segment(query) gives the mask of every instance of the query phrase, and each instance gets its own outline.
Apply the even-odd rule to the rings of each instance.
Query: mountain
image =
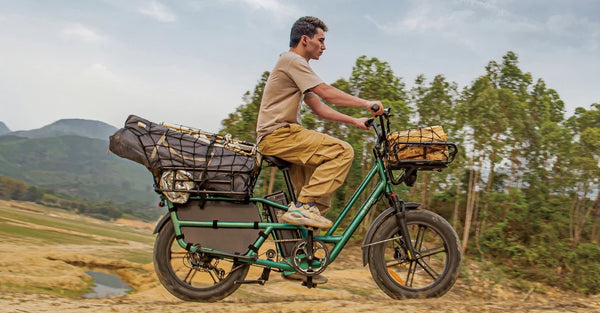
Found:
[[[11,132],[10,130],[4,123],[0,121],[0,136],[5,134]]]
[[[0,175],[8,176],[24,182],[30,185],[51,189],[74,198],[123,203],[130,201],[141,202],[147,204],[155,201],[157,196],[152,189],[152,176],[143,166],[128,160],[120,158],[113,154],[107,155],[108,143],[108,134],[102,135],[104,139],[99,139],[70,135],[47,138],[50,133],[58,133],[59,125],[80,125],[81,121],[59,121],[51,127],[44,127],[28,135],[37,134],[42,138],[27,138],[16,136],[12,133],[0,137]],[[99,126],[94,130],[90,130],[84,133],[100,137],[102,131],[107,132],[110,128],[105,124],[97,122],[89,124]],[[77,127],[67,127],[64,131],[73,131]],[[48,130],[47,134],[40,130]]]
[[[51,124],[38,129],[23,131],[16,131],[9,134],[32,139],[35,138],[43,138],[56,137],[68,135],[75,135],[83,137],[93,138],[107,140],[109,136],[115,133],[117,129],[115,127],[100,121],[80,119],[61,119]],[[0,129],[0,135],[3,133]]]

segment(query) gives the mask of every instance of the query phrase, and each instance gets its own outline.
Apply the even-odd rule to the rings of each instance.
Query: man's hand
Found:
[[[353,122],[353,123],[355,126],[364,130],[368,130],[370,128],[365,125],[366,121],[370,118],[364,117],[360,118],[355,118]]]
[[[365,105],[367,110],[372,113],[373,117],[383,114],[383,106],[381,102],[382,101],[365,101]],[[378,106],[378,110],[374,111],[373,112],[373,107],[376,103]]]

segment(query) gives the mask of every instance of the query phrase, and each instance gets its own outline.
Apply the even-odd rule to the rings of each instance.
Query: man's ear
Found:
[[[300,42],[302,44],[305,46],[309,43],[307,42],[311,39],[306,35],[302,35]]]

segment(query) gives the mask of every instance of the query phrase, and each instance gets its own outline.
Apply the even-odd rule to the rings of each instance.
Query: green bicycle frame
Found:
[[[178,243],[182,248],[187,249],[191,252],[201,252],[215,255],[231,259],[238,259],[239,261],[287,271],[295,271],[286,259],[278,262],[258,258],[258,250],[273,231],[283,229],[299,229],[303,231],[303,238],[306,233],[304,227],[285,223],[259,222],[223,222],[203,221],[197,221],[179,220],[175,211],[173,203],[167,201],[171,217]],[[334,245],[330,252],[329,262],[333,262],[361,223],[366,215],[379,199],[384,192],[391,193],[391,187],[386,174],[386,169],[381,159],[376,158],[376,163],[360,184],[330,228],[324,236],[314,236],[315,239]],[[244,255],[233,255],[229,253],[208,248],[199,248],[194,245],[189,245],[182,237],[181,227],[198,227],[211,228],[215,227],[220,228],[257,229],[264,230],[264,236],[259,236],[252,245],[255,249],[251,249]],[[341,235],[333,235],[347,216],[369,184],[376,177],[380,178],[372,191]],[[289,207],[261,197],[251,197],[250,202],[271,206],[279,209],[286,210]],[[240,200],[226,197],[209,197],[205,200],[232,201]]]

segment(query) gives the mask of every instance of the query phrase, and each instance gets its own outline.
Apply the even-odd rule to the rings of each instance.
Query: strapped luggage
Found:
[[[177,203],[185,203],[189,198],[190,194],[202,194],[225,195],[240,198],[246,198],[251,196],[260,168],[260,160],[254,144],[234,139],[229,135],[220,136],[191,128],[163,123],[157,124],[131,114],[126,121],[124,128],[118,130],[110,139],[110,150],[118,156],[132,160],[145,166],[151,171],[155,178],[155,190],[164,194],[171,201]]]

